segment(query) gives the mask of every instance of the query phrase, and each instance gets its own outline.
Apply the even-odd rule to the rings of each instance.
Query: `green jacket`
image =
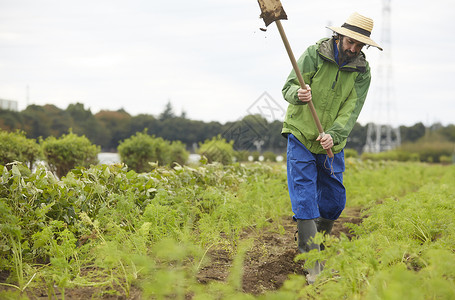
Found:
[[[299,59],[297,63],[305,81],[311,88],[312,100],[324,131],[332,136],[334,143],[333,152],[338,153],[346,146],[347,138],[355,124],[366,98],[371,78],[369,65],[363,52],[353,61],[346,65],[339,67],[334,57],[333,38],[324,38],[308,48]],[[327,153],[316,139],[319,134],[308,106],[298,99],[297,91],[300,87],[296,74],[293,70],[288,77],[282,91],[284,97],[289,103],[282,130],[283,136],[291,133],[306,146],[309,151],[316,154]]]

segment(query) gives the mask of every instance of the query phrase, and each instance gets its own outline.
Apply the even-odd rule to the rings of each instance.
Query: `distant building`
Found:
[[[18,111],[18,102],[13,100],[10,100],[0,99],[0,109],[6,110],[17,111]]]

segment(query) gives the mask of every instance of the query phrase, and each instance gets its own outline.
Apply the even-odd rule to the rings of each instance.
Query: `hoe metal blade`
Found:
[[[279,0],[258,0],[259,5],[261,10],[261,14],[260,16],[263,20],[266,26],[267,26],[275,21],[283,19],[287,20],[287,16]]]

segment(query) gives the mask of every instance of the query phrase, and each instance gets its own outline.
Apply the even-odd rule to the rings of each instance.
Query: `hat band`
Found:
[[[360,34],[364,35],[368,37],[370,37],[371,33],[370,31],[364,29],[357,26],[352,25],[345,23],[340,27],[342,27],[351,30]]]

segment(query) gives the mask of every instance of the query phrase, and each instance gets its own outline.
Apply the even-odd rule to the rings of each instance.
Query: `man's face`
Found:
[[[340,45],[339,49],[340,57],[343,62],[346,61],[350,61],[357,57],[364,46],[365,44],[362,43],[356,40],[349,37],[343,36],[340,40]]]

